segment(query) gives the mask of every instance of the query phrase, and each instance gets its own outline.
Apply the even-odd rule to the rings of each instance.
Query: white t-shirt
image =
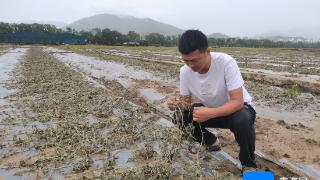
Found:
[[[191,71],[193,70],[186,65],[180,68],[180,94],[184,96],[191,94],[198,98],[203,105],[207,107],[216,107],[224,105],[229,99],[228,91],[230,91],[242,87],[243,89],[243,94],[244,102],[251,103],[252,98],[244,87],[244,82],[238,66],[236,60],[229,55],[223,53],[211,52],[211,64],[208,72],[204,74],[200,74],[197,72]]]

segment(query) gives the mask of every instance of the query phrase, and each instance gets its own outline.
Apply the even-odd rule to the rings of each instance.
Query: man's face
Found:
[[[208,63],[207,62],[207,56],[210,55],[210,51],[208,50],[204,51],[206,52],[201,52],[198,50],[196,50],[188,54],[182,54],[182,58],[186,65],[190,67],[194,72],[202,73],[207,67],[206,67]]]

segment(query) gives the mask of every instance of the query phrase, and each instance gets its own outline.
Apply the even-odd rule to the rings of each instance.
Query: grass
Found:
[[[297,96],[300,92],[299,87],[296,85],[292,85],[294,86],[290,86],[284,89],[286,90],[283,92],[283,96],[289,98],[293,98]]]

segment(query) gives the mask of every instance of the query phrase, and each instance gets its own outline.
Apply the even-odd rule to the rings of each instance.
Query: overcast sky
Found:
[[[103,13],[120,14],[138,17],[147,17],[159,21],[173,25],[182,29],[194,28],[199,29],[208,34],[218,32],[233,36],[251,36],[261,34],[272,31],[282,31],[297,28],[316,28],[320,27],[320,0],[123,0],[122,0],[1,0],[0,13],[0,21],[9,22],[19,22],[27,20],[46,21],[58,21],[70,23],[81,18]]]

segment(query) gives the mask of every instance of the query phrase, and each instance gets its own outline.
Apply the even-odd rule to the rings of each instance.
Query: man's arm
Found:
[[[214,108],[202,107],[195,107],[193,113],[193,120],[199,122],[203,122],[209,119],[219,117],[226,116],[231,114],[242,109],[244,103],[243,96],[243,90],[242,86],[238,88],[228,92],[229,94],[230,100],[222,106]]]

